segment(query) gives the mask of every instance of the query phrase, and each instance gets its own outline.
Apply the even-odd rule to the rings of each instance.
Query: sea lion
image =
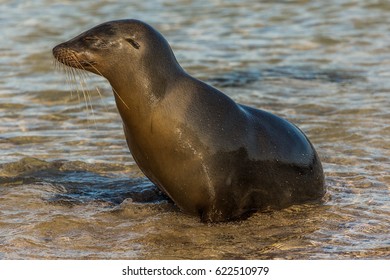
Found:
[[[203,222],[218,222],[237,219],[257,210],[268,209],[280,209],[291,205],[320,199],[325,193],[323,169],[319,158],[313,146],[303,132],[293,124],[273,114],[237,103],[217,89],[191,76],[179,65],[166,39],[151,26],[141,21],[130,19],[103,23],[54,48],[53,55],[60,62],[71,67],[86,70],[106,78],[112,86],[118,109],[122,119],[128,146],[136,162],[147,177],[171,199],[184,212],[200,216]]]

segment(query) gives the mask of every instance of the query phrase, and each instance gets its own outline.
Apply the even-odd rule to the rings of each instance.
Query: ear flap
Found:
[[[125,38],[125,40],[131,44],[134,48],[139,49],[140,47],[140,46],[134,39],[130,38]]]

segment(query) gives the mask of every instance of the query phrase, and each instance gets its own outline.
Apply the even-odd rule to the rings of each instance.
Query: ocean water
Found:
[[[0,147],[0,259],[390,259],[390,36],[390,3],[384,0],[274,1],[170,1],[166,0],[138,1],[10,1],[0,0],[0,7]],[[294,206],[283,210],[257,213],[244,221],[216,224],[202,224],[198,218],[183,214],[154,187],[139,170],[127,148],[120,119],[109,84],[102,78],[91,75],[69,82],[63,72],[55,69],[51,52],[53,47],[104,21],[123,18],[136,18],[149,23],[162,32],[170,43],[181,65],[192,75],[218,88],[238,102],[269,111],[294,122],[309,136],[322,160],[328,190],[323,203]]]

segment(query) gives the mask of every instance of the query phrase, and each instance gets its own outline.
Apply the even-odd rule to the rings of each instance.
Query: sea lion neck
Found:
[[[118,108],[129,109],[136,107],[152,107],[158,104],[166,95],[168,88],[174,87],[182,81],[189,78],[189,76],[176,61],[176,60],[172,52],[172,61],[169,62],[169,67],[156,67],[158,66],[145,68],[141,67],[130,70],[131,69],[121,69],[112,75],[105,78],[109,81],[115,96]]]

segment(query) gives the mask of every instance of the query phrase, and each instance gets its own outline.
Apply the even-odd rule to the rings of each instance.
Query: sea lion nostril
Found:
[[[60,50],[60,46],[59,45],[55,46],[52,50],[52,53],[55,58],[57,58],[58,54]]]

